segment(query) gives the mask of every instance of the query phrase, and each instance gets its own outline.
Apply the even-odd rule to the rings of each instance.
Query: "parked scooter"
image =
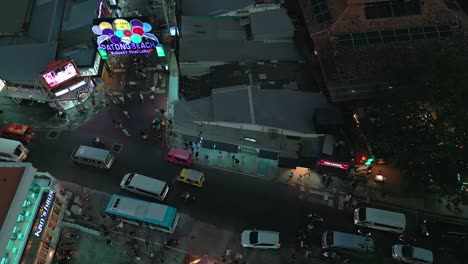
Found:
[[[63,256],[65,257],[70,255],[73,254],[73,250],[69,249],[58,249],[56,252],[57,255],[59,256]]]
[[[72,233],[67,232],[66,234],[65,232],[65,237],[68,238],[74,238],[78,239],[79,237],[80,236]]]
[[[338,261],[342,258],[339,255],[332,251],[331,252],[327,251],[322,253],[322,257],[328,261]]]
[[[94,137],[92,141],[93,145],[96,146],[100,147],[104,146],[104,141],[98,137]]]
[[[413,237],[410,237],[409,235],[402,233],[399,237],[399,241],[404,244],[410,244],[415,242],[417,240]]]

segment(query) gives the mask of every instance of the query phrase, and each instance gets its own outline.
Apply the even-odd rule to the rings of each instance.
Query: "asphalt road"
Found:
[[[163,161],[166,150],[164,144],[155,137],[151,137],[149,142],[143,142],[138,135],[138,131],[148,129],[152,119],[156,117],[153,104],[147,102],[143,104],[133,103],[125,108],[131,115],[131,119],[125,119],[119,108],[112,106],[85,125],[73,131],[61,131],[56,138],[48,138],[49,131],[37,131],[37,138],[29,145],[30,151],[29,161],[41,171],[47,171],[60,180],[78,183],[84,186],[112,193],[130,194],[120,190],[119,183],[123,175],[129,172],[135,172],[166,181],[170,184],[170,192],[165,202],[196,219],[203,222],[241,233],[245,229],[259,229],[281,231],[282,247],[296,248],[297,229],[305,227],[305,215],[309,212],[314,212],[324,217],[325,223],[310,240],[313,247],[320,248],[320,230],[334,230],[355,233],[357,229],[353,224],[352,210],[338,210],[299,198],[301,194],[298,188],[281,183],[210,168],[198,168],[205,172],[207,180],[203,189],[176,182],[176,175],[182,170],[179,166]],[[75,164],[70,158],[72,151],[80,144],[91,145],[91,140],[95,135],[104,139],[107,148],[119,143],[121,149],[116,155],[117,159],[113,167],[108,170]],[[397,242],[397,235],[386,232],[373,231],[373,235],[377,251],[385,256],[391,257],[391,246]],[[405,212],[409,233],[419,234],[419,223],[425,217],[414,212],[393,208],[379,208]],[[111,123],[113,119],[120,120],[133,136],[127,137]],[[187,204],[179,197],[185,190],[198,197],[193,203]],[[418,238],[416,245],[432,248],[431,241]]]

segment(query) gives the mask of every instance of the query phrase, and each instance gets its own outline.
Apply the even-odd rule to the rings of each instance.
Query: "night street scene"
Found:
[[[468,263],[468,135],[468,1],[457,0],[3,0],[0,7],[0,264],[317,264]]]

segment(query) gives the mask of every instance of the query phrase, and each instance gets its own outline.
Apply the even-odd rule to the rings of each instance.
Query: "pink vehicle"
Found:
[[[192,161],[192,153],[189,151],[181,149],[175,148],[171,148],[165,157],[165,160],[176,164],[179,164],[186,167],[191,165]]]

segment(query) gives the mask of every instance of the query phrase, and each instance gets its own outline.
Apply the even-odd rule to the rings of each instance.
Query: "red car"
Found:
[[[15,140],[21,141],[23,143],[28,143],[33,139],[34,135],[34,131],[32,127],[26,125],[11,123],[13,124],[9,124],[3,128],[0,132],[0,137]]]

